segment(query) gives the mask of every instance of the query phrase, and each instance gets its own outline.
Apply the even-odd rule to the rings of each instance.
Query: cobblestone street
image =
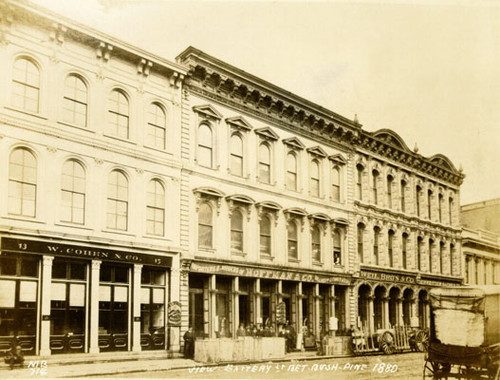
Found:
[[[359,380],[370,379],[387,379],[396,380],[403,379],[408,380],[421,379],[424,360],[424,353],[409,353],[405,354],[387,356],[383,355],[319,360],[297,361],[278,363],[239,364],[216,367],[194,367],[187,369],[165,371],[139,372],[106,377],[151,378],[180,378],[203,379],[290,379],[344,379],[348,380],[353,379]]]

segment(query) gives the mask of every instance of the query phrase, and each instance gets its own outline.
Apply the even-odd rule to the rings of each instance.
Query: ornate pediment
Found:
[[[193,193],[211,197],[220,198],[224,197],[225,194],[222,192],[214,188],[208,187],[201,187],[193,190]]]
[[[243,117],[237,116],[238,117],[226,118],[225,120],[227,124],[239,130],[248,131],[252,130],[253,128]]]
[[[347,160],[340,154],[334,154],[336,155],[332,155],[328,156],[328,159],[331,161],[341,165],[345,165],[347,162]]]
[[[256,129],[255,132],[257,134],[263,138],[266,139],[275,141],[279,139],[279,137],[272,129],[268,127],[263,127],[265,128]]]
[[[316,147],[307,148],[307,152],[308,152],[316,156],[323,158],[327,156],[327,154],[320,146],[316,146]]]
[[[210,120],[218,120],[222,119],[222,114],[219,113],[212,105],[208,104],[206,105],[194,106],[193,109],[194,112]]]
[[[235,195],[228,196],[225,198],[229,201],[237,202],[247,204],[254,204],[255,202],[253,199],[245,195],[237,194]]]
[[[313,213],[315,214],[311,214],[307,217],[311,220],[313,220],[317,222],[328,222],[332,219],[329,216],[323,213]]]
[[[306,147],[305,146],[299,139],[295,137],[291,137],[283,140],[283,143],[293,149],[302,150]]]

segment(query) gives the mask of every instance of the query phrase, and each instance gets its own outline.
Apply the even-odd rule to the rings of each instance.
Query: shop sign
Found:
[[[365,279],[378,281],[391,282],[391,283],[395,282],[409,284],[416,284],[416,275],[405,275],[389,273],[378,272],[366,271],[360,270],[360,277]]]
[[[293,281],[311,282],[332,284],[349,285],[350,283],[350,278],[332,275],[332,276],[317,274],[301,273],[272,269],[267,269],[242,267],[224,264],[214,264],[208,263],[192,262],[190,269],[192,272],[214,274],[262,278],[269,279]]]
[[[426,286],[434,287],[453,286],[459,286],[462,284],[455,282],[460,280],[458,280],[447,282],[440,281],[432,279],[422,279],[422,278],[418,280],[418,284]]]
[[[133,264],[151,265],[165,267],[171,267],[172,263],[172,258],[162,256],[112,250],[83,246],[70,245],[50,242],[26,240],[22,239],[6,238],[1,238],[1,250],[5,251],[33,253],[67,257],[93,259]]]
[[[173,301],[168,303],[168,324],[171,326],[180,326],[181,324],[181,303],[177,301]]]

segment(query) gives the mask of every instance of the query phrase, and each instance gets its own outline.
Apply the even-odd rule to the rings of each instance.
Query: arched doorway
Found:
[[[412,314],[412,309],[414,293],[412,289],[408,288],[403,292],[403,321],[404,325],[409,326],[411,326]]]
[[[358,294],[358,316],[362,326],[357,326],[360,328],[364,328],[362,327],[369,328],[369,304],[371,289],[369,285],[364,284],[359,287]]]
[[[401,292],[399,288],[395,287],[394,287],[390,289],[388,303],[389,301],[389,323],[391,327],[395,326],[400,324],[399,315],[399,300]]]
[[[419,327],[422,328],[427,328],[428,326],[427,303],[428,305],[428,292],[425,290],[421,290],[419,293],[419,308],[418,306],[419,312]]]
[[[379,329],[384,328],[384,304],[387,291],[385,287],[381,286],[376,286],[374,294],[375,298],[374,299],[374,326],[375,330]]]

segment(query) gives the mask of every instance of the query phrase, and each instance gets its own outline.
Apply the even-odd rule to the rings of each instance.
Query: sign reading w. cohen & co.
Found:
[[[40,241],[9,238],[1,238],[1,250],[4,252],[21,252],[43,254],[48,254],[56,256],[60,256],[77,258],[96,259],[107,261],[158,266],[167,267],[171,267],[173,258],[169,257],[132,252],[128,252],[98,248],[86,246],[80,246]]]

